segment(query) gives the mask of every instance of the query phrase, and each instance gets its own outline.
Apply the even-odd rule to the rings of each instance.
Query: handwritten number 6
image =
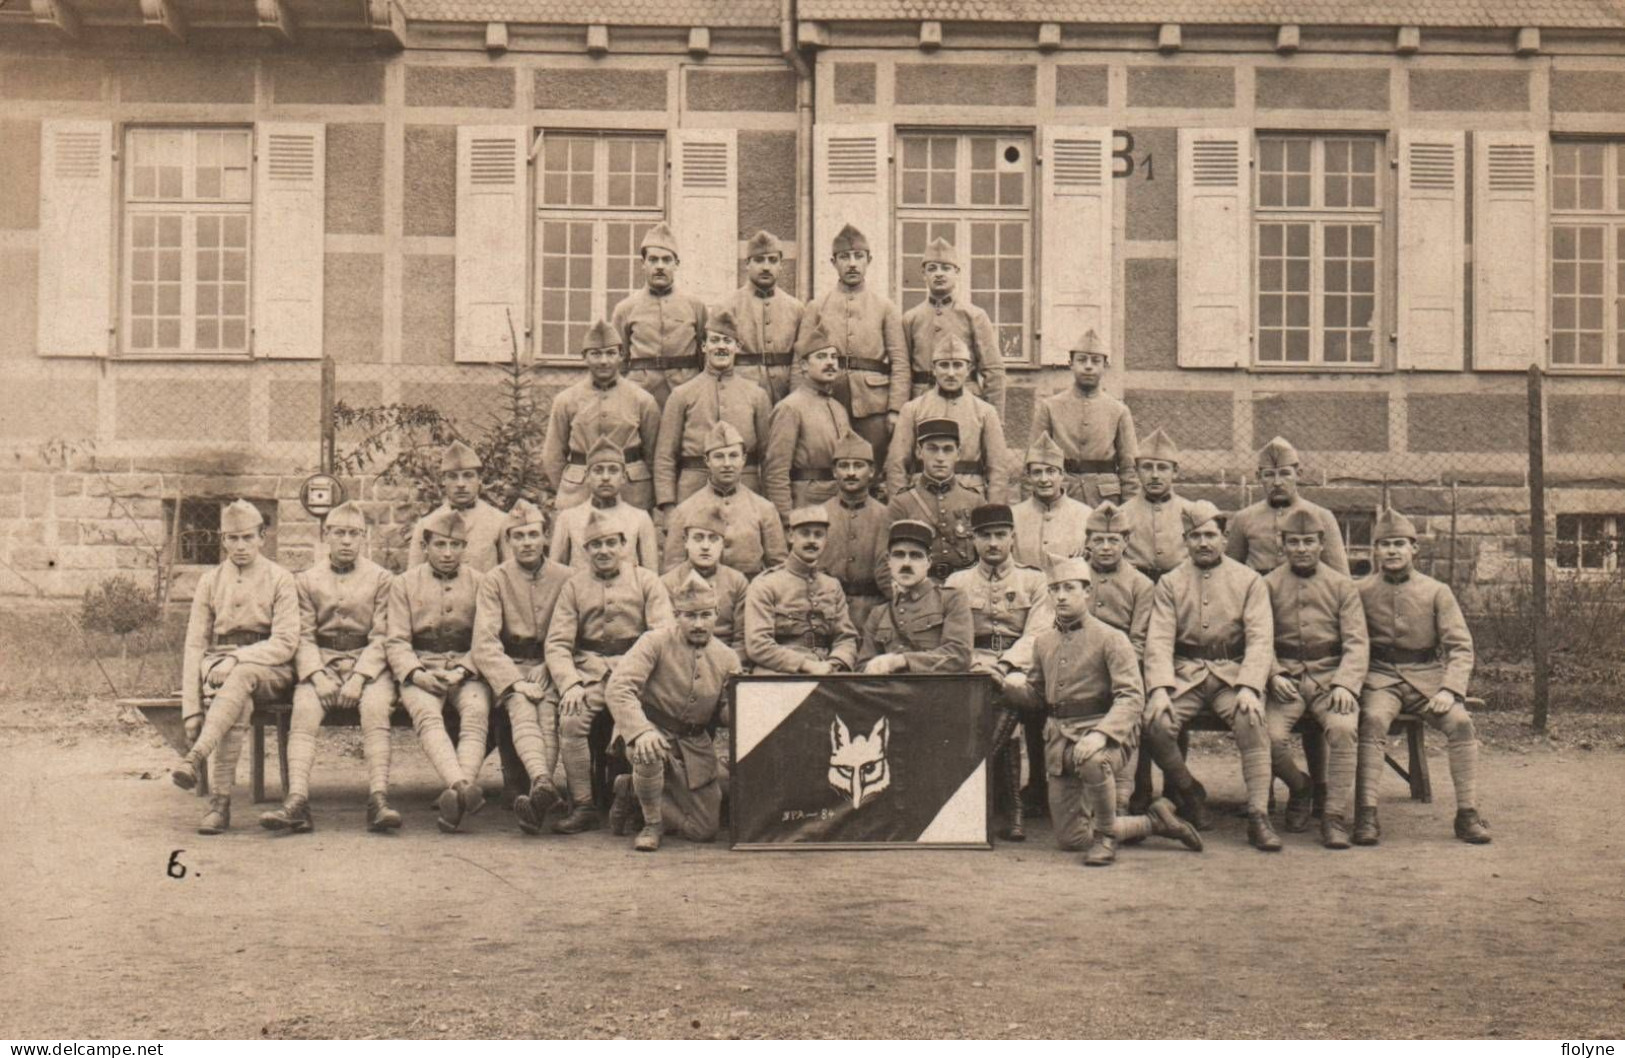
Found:
[[[185,849],[177,849],[172,851],[166,869],[168,877],[178,880],[186,878],[187,872],[187,867],[179,861],[178,857]]]

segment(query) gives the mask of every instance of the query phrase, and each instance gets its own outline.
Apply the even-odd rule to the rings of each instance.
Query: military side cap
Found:
[[[597,508],[592,508],[585,526],[583,536],[583,544],[613,535],[625,536],[624,528],[616,519],[606,516]]]
[[[1261,468],[1276,468],[1299,465],[1300,460],[1298,451],[1290,442],[1279,436],[1275,436],[1259,451],[1257,465]]]
[[[837,254],[849,251],[859,251],[868,252],[870,247],[866,236],[848,222],[834,238],[832,244],[832,254]]]
[[[686,523],[684,527],[684,535],[693,530],[699,530],[709,532],[725,537],[728,529],[727,521],[720,508],[714,504],[710,504],[701,509],[694,518]]]
[[[746,257],[776,253],[782,256],[784,252],[783,245],[777,236],[765,230],[759,230],[750,238],[745,251]]]
[[[365,530],[368,524],[364,513],[355,503],[347,501],[333,508],[323,520],[323,525],[328,528],[343,527]]]
[[[934,543],[935,535],[934,527],[924,522],[908,519],[893,522],[888,531],[888,547],[904,542],[912,542],[921,545],[928,553]]]
[[[422,530],[451,539],[465,542],[469,540],[468,521],[456,511],[448,508],[440,508],[430,514],[422,523]]]
[[[827,526],[831,523],[828,511],[822,505],[818,506],[805,506],[792,510],[788,519],[788,526],[792,529],[805,525],[820,525]]]
[[[732,311],[725,307],[713,309],[708,309],[706,315],[705,331],[734,338],[737,342],[739,335],[737,321]]]
[[[922,264],[937,263],[951,265],[957,268],[960,264],[956,248],[946,240],[940,236],[929,242],[922,259]]]
[[[540,507],[528,500],[520,498],[513,505],[508,514],[508,520],[504,530],[531,524],[545,524],[545,518]]]
[[[956,336],[944,333],[939,338],[933,345],[931,353],[932,362],[951,360],[962,360],[969,362],[972,358],[972,353],[966,343]]]
[[[1409,538],[1414,542],[1417,538],[1417,530],[1413,522],[1405,515],[1390,507],[1384,509],[1379,513],[1372,530],[1372,541],[1401,537]]]
[[[689,576],[672,595],[671,600],[673,609],[678,612],[691,612],[716,609],[718,605],[718,598],[714,587],[697,573],[691,572]]]
[[[1064,469],[1065,465],[1065,453],[1048,431],[1043,431],[1029,447],[1025,456],[1026,465],[1041,465]]]
[[[1317,519],[1307,510],[1301,507],[1296,507],[1286,515],[1279,526],[1279,532],[1284,535],[1304,535],[1323,532],[1323,528]]]
[[[1110,501],[1104,501],[1092,511],[1086,520],[1085,527],[1086,533],[1117,533],[1127,535],[1130,530],[1130,522],[1126,513],[1118,506]]]
[[[650,229],[644,236],[640,243],[640,255],[650,249],[664,249],[676,256],[680,256],[676,236],[668,224],[664,222],[660,222]]]
[[[467,469],[479,470],[483,465],[477,453],[462,440],[455,440],[442,451],[439,469],[443,472]]]
[[[611,462],[625,467],[626,461],[622,446],[615,441],[607,431],[600,435],[587,452],[585,458],[585,465],[589,467],[599,463]]]
[[[600,319],[594,322],[584,336],[581,347],[582,351],[613,348],[619,350],[622,346],[622,339],[617,329],[610,322]]]
[[[264,525],[264,518],[258,508],[242,499],[237,499],[223,509],[220,516],[220,533],[244,532]]]
[[[1206,500],[1198,500],[1187,504],[1182,510],[1181,515],[1183,531],[1187,534],[1210,522],[1220,523],[1222,528],[1222,514],[1214,504]]]
[[[990,503],[977,506],[970,513],[970,524],[973,531],[977,531],[1001,527],[1014,528],[1013,510],[1007,505]]]
[[[923,419],[916,427],[916,443],[937,438],[945,438],[958,442],[960,438],[959,424],[956,420],[948,418]]]
[[[1086,584],[1092,583],[1092,576],[1088,561],[1081,557],[1064,557],[1046,553],[1044,557],[1044,569],[1047,583],[1052,585],[1069,581],[1080,581]]]
[[[1078,353],[1093,354],[1105,356],[1109,360],[1110,354],[1098,337],[1096,331],[1091,328],[1085,331],[1077,340],[1073,342],[1069,350],[1069,355]]]
[[[734,446],[744,446],[745,442],[738,429],[730,422],[719,419],[708,432],[705,441],[704,449],[707,454],[713,451]]]
[[[836,348],[836,344],[821,322],[816,322],[812,327],[798,335],[794,353],[796,360],[800,361],[818,351]]]
[[[1169,462],[1178,465],[1182,454],[1172,439],[1161,427],[1157,427],[1141,441],[1136,460],[1153,460]]]
[[[862,460],[874,463],[874,453],[871,443],[850,429],[846,429],[838,438],[833,453],[832,461],[849,460]]]

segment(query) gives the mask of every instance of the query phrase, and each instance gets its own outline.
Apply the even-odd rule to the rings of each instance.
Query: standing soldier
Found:
[[[572,834],[597,827],[599,821],[592,794],[593,763],[589,740],[594,719],[605,707],[606,680],[622,657],[644,631],[668,626],[673,621],[669,596],[656,574],[624,562],[622,552],[626,539],[619,526],[594,514],[584,535],[592,568],[575,573],[562,589],[545,638],[545,657],[558,699],[559,745],[572,804],[568,815],[551,826],[555,833]]]
[[[442,451],[439,477],[443,498],[442,505],[412,526],[412,536],[408,544],[408,569],[425,561],[423,532],[429,516],[457,512],[464,520],[469,542],[463,562],[484,573],[499,564],[506,556],[503,544],[507,515],[480,498],[482,462],[476,452],[461,440],[455,440]]]
[[[427,562],[395,578],[389,593],[387,655],[405,705],[425,753],[445,788],[438,801],[440,830],[455,833],[465,815],[480,812],[486,801],[478,777],[485,758],[491,698],[490,688],[478,675],[471,655],[480,575],[462,562],[468,529],[460,515],[449,513],[431,517],[425,525]],[[444,724],[443,711],[448,705],[458,713],[458,738],[454,747]]]
[[[1107,499],[1118,501],[1133,496],[1138,487],[1134,474],[1137,442],[1130,410],[1117,399],[1101,391],[1101,381],[1110,364],[1110,353],[1103,350],[1094,330],[1088,330],[1069,352],[1074,385],[1041,401],[1033,426],[1034,433],[1050,433],[1065,453],[1067,474],[1071,476],[1068,493],[1092,507]]]
[[[661,576],[661,581],[673,599],[696,576],[709,586],[715,597],[717,614],[714,632],[717,639],[737,651],[743,649],[744,622],[743,617],[744,598],[749,583],[745,575],[731,566],[722,564],[728,525],[720,510],[713,506],[682,526],[686,560]]]
[[[792,389],[796,338],[805,310],[803,303],[778,287],[784,256],[782,243],[774,234],[759,230],[746,245],[747,283],[736,291],[727,305],[736,320],[741,351],[736,360],[736,368],[742,376],[759,384],[773,405],[783,400]]]
[[[761,495],[760,457],[767,440],[771,405],[768,395],[757,382],[740,376],[733,367],[740,343],[734,315],[727,308],[708,314],[704,347],[705,368],[702,373],[674,389],[663,410],[655,460],[656,501],[665,512],[703,487],[707,476],[707,439],[718,422],[728,422],[742,439],[745,459],[741,480],[745,487]]]
[[[940,236],[928,244],[921,263],[928,298],[903,314],[902,321],[911,364],[912,398],[918,398],[936,383],[932,354],[943,337],[954,337],[968,348],[972,393],[991,404],[1002,418],[1005,411],[1005,361],[992,323],[987,313],[968,298],[956,298],[956,288],[961,269],[956,248]]]
[[[1417,532],[1412,521],[1389,508],[1380,513],[1372,532],[1379,570],[1358,583],[1370,637],[1370,664],[1361,700],[1354,845],[1377,845],[1380,839],[1377,805],[1389,727],[1398,714],[1419,715],[1448,738],[1448,762],[1457,803],[1454,830],[1460,841],[1476,844],[1490,843],[1491,835],[1476,805],[1477,743],[1475,729],[1464,700],[1475,660],[1471,634],[1451,588],[1414,568]]]
[[[961,485],[992,503],[1008,502],[1012,488],[1009,478],[1011,460],[999,414],[991,404],[967,392],[964,387],[971,361],[969,348],[957,338],[946,336],[930,353],[936,386],[909,401],[899,416],[887,462],[887,488],[889,496],[899,495],[909,484],[915,436],[920,422],[930,419],[951,419],[959,424],[960,456],[954,469]]]
[[[1349,846],[1348,806],[1354,791],[1359,715],[1359,698],[1368,666],[1368,639],[1365,616],[1356,585],[1345,575],[1323,564],[1324,534],[1321,524],[1308,510],[1295,510],[1282,521],[1282,543],[1288,562],[1265,575],[1274,615],[1276,670],[1270,681],[1266,706],[1274,775],[1290,788],[1283,826],[1289,832],[1301,832],[1308,827],[1313,807],[1313,787],[1309,777],[1297,768],[1291,752],[1291,730],[1307,710],[1323,733],[1330,752],[1326,803],[1322,821],[1322,841],[1327,848],[1344,849]]]
[[[1126,557],[1130,563],[1155,582],[1186,559],[1182,519],[1182,513],[1190,501],[1174,493],[1173,488],[1178,476],[1181,452],[1163,429],[1158,427],[1148,435],[1138,453],[1136,466],[1140,491],[1120,505],[1129,525]]]
[[[513,557],[485,576],[479,585],[471,658],[497,698],[498,708],[509,717],[516,753],[529,777],[528,792],[518,795],[512,804],[517,823],[525,832],[539,835],[543,818],[559,797],[552,775],[559,759],[555,709],[544,659],[544,639],[561,590],[573,571],[545,558],[546,531],[542,511],[529,501],[519,500],[511,510],[507,541]],[[510,776],[505,765],[505,779],[511,787],[521,778],[517,767]]]
[[[645,270],[646,286],[630,294],[615,306],[611,321],[622,339],[627,358],[628,378],[646,390],[662,408],[672,389],[697,375],[700,369],[699,345],[704,333],[706,310],[701,298],[675,292],[675,279],[680,263],[676,237],[667,224],[662,222],[649,229],[640,243],[640,254]]]
[[[620,836],[640,808],[643,825],[633,844],[638,852],[655,852],[668,829],[695,843],[715,840],[728,777],[713,740],[713,731],[726,713],[722,697],[727,678],[742,671],[738,654],[712,635],[720,603],[710,583],[694,574],[672,598],[676,624],[657,628],[641,636],[609,677],[605,698],[632,765],[632,774],[616,777],[611,831]]]
[[[867,238],[848,223],[832,240],[832,261],[840,280],[836,288],[808,305],[802,328],[821,324],[838,351],[846,376],[835,384],[835,394],[849,413],[852,428],[872,444],[879,465],[885,465],[888,440],[898,416],[909,397],[910,371],[900,315],[895,304],[866,286],[866,273],[872,261]]]
[[[386,650],[389,595],[393,578],[389,571],[360,555],[368,525],[359,507],[345,502],[327,513],[322,530],[328,560],[296,575],[301,615],[301,641],[294,660],[297,678],[288,741],[288,787],[282,808],[262,814],[260,821],[265,829],[307,832],[313,827],[308,802],[310,774],[315,756],[317,734],[328,708],[358,709],[364,756],[369,774],[367,827],[375,833],[400,828],[402,819],[387,803],[391,747],[390,715],[396,703],[396,686],[389,671]]]
[[[746,592],[745,617],[746,660],[759,672],[822,675],[854,669],[859,641],[839,581],[817,568],[827,537],[829,517],[824,507],[803,507],[790,512],[789,554],[784,563],[754,579]]]
[[[714,424],[703,442],[708,478],[704,486],[679,504],[667,519],[667,534],[662,569],[668,572],[682,563],[684,556],[684,533],[688,525],[714,511],[719,512],[727,528],[722,562],[751,578],[766,567],[782,561],[787,549],[777,509],[763,496],[739,485],[746,458],[745,441],[732,424],[724,420]]]
[[[1135,651],[1123,633],[1089,616],[1090,566],[1083,558],[1055,558],[1050,561],[1047,578],[1054,611],[1053,625],[1036,635],[1029,672],[1030,695],[1046,714],[1044,760],[1049,789],[1049,803],[1057,845],[1066,852],[1087,849],[1085,866],[1108,866],[1115,862],[1118,842],[1135,842],[1153,834],[1177,839],[1195,852],[1204,846],[1196,829],[1178,818],[1166,798],[1152,802],[1146,815],[1118,815],[1118,777],[1132,768],[1130,761],[1139,740],[1144,692]]]
[[[892,497],[888,510],[889,522],[907,519],[927,522],[935,531],[932,558],[931,576],[940,582],[953,572],[974,565],[976,560],[970,517],[971,511],[986,501],[982,495],[965,487],[956,476],[960,450],[958,422],[951,419],[927,419],[918,424],[914,449],[922,469],[913,486]]]
[[[886,549],[888,522],[887,507],[871,497],[870,488],[874,473],[872,448],[866,440],[849,430],[840,437],[834,451],[834,467],[839,493],[822,504],[830,520],[827,539],[817,566],[840,582],[855,627],[865,627],[870,613],[889,596],[891,584]]]
[[[623,501],[623,487],[626,471],[626,460],[618,430],[600,437],[585,457],[589,502],[556,511],[549,556],[553,561],[577,570],[587,569],[589,565],[584,536],[588,520],[595,515],[619,526],[631,544],[626,558],[650,570],[657,570],[659,561],[658,540],[654,524],[646,510]]]
[[[1079,556],[1083,554],[1090,507],[1065,494],[1064,453],[1049,434],[1041,432],[1026,452],[1025,473],[1031,496],[1013,507],[1015,533],[1014,556],[1016,561],[1035,568],[1040,566],[1046,555]]]
[[[623,355],[620,333],[601,319],[593,324],[584,338],[582,353],[589,375],[561,391],[552,401],[541,457],[543,473],[555,491],[555,511],[563,511],[588,500],[586,454],[606,435],[631,444],[623,452],[627,472],[621,496],[631,505],[646,510],[652,509],[655,497],[649,468],[659,431],[661,412],[653,397],[639,386],[625,383],[621,375]]]
[[[1261,696],[1272,668],[1273,622],[1268,592],[1257,572],[1225,556],[1220,512],[1208,501],[1196,501],[1183,512],[1189,559],[1157,583],[1145,649],[1146,684],[1151,687],[1144,726],[1147,749],[1164,774],[1169,795],[1179,804],[1180,815],[1203,831],[1211,826],[1203,789],[1188,770],[1177,743],[1180,731],[1199,712],[1208,708],[1230,727],[1239,748],[1248,801],[1248,842],[1262,851],[1279,851],[1282,846],[1267,816],[1271,777],[1270,744]]]
[[[299,598],[293,574],[260,554],[264,540],[264,519],[256,507],[239,498],[221,511],[219,541],[227,559],[203,574],[195,591],[187,629],[183,659],[182,724],[192,745],[172,774],[172,781],[183,790],[193,789],[206,759],[209,763],[210,808],[198,828],[199,834],[216,835],[229,828],[231,794],[242,743],[255,703],[282,700],[294,683],[293,659],[301,636]]]
[[[968,671],[971,662],[974,623],[966,595],[952,588],[939,585],[928,578],[929,556],[935,530],[924,522],[904,520],[891,524],[888,535],[888,565],[894,592],[887,604],[873,609],[866,622],[859,659],[864,673],[878,675],[901,673],[947,673]]]
[[[833,391],[842,372],[838,351],[822,327],[812,321],[799,336],[795,354],[802,367],[802,380],[789,395],[773,407],[770,415],[767,449],[762,460],[765,494],[785,520],[795,508],[822,503],[835,494],[833,465],[836,440],[851,429],[850,418]]]
[[[1281,542],[1283,527],[1289,515],[1298,510],[1307,511],[1316,521],[1325,541],[1322,562],[1347,577],[1349,568],[1340,530],[1332,512],[1303,498],[1299,493],[1299,454],[1290,442],[1277,435],[1258,454],[1258,477],[1266,492],[1265,498],[1239,511],[1230,522],[1226,554],[1263,574],[1276,568],[1286,561]]]

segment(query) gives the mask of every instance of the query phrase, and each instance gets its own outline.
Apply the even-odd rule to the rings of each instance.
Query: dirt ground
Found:
[[[1441,741],[1430,735],[1438,803],[1413,805],[1394,776],[1384,788],[1384,845],[1330,854],[1307,835],[1287,835],[1287,852],[1267,857],[1246,847],[1243,821],[1226,812],[1199,856],[1158,838],[1123,852],[1115,868],[1089,871],[1052,847],[1044,823],[1027,843],[984,852],[738,853],[671,840],[657,856],[638,855],[608,833],[526,839],[495,804],[462,836],[439,835],[428,806],[435,784],[409,732],[396,732],[396,800],[408,822],[396,837],[363,830],[364,772],[350,732],[324,736],[314,799],[316,833],[275,839],[259,829],[242,784],[232,832],[210,839],[192,832],[203,804],[166,781],[173,754],[150,730],[127,721],[63,726],[53,703],[0,709],[0,893],[0,1036],[12,1038],[325,1037],[823,1037],[1618,1037],[1625,1034],[1625,837],[1617,821],[1625,795],[1625,726],[1616,718],[1554,720],[1555,740],[1522,738],[1509,723],[1487,725],[1481,797],[1496,843],[1472,848],[1452,839],[1450,787]],[[1241,799],[1235,751],[1206,736],[1192,758],[1214,799]],[[175,848],[188,877],[165,876]]]

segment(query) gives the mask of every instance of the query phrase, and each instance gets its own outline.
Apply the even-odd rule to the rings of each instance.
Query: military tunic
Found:
[[[1190,501],[1171,492],[1164,501],[1152,501],[1142,494],[1131,497],[1119,507],[1130,526],[1123,559],[1156,580],[1186,560],[1187,552],[1183,532],[1182,513]]]
[[[1428,699],[1443,689],[1465,698],[1475,659],[1471,633],[1450,587],[1414,569],[1398,581],[1378,572],[1362,579],[1357,585],[1370,637],[1370,666],[1364,682],[1367,688],[1391,688],[1403,684]]]
[[[918,424],[930,419],[951,419],[958,423],[960,444],[959,460],[956,469],[959,482],[968,489],[985,494],[989,503],[1007,503],[1014,489],[1011,479],[1012,460],[999,414],[990,403],[965,392],[949,396],[934,388],[908,402],[901,412],[887,457],[886,484],[891,495],[899,495],[907,486],[919,467],[914,452]]]
[[[741,352],[736,361],[736,369],[742,376],[760,384],[772,404],[783,400],[792,389],[795,371],[794,346],[806,308],[800,300],[775,287],[765,296],[749,282],[735,291],[726,304],[732,311],[739,333]]]
[[[991,668],[1002,660],[1011,671],[1024,671],[1030,667],[1035,635],[1053,624],[1055,617],[1044,574],[1037,569],[1008,560],[1001,569],[991,571],[983,562],[951,574],[944,583],[966,597],[973,616],[974,663]]]
[[[562,588],[574,573],[569,567],[545,559],[533,570],[528,570],[515,559],[508,560],[486,575],[479,584],[471,659],[498,696],[506,695],[518,681],[546,682],[547,674],[543,658],[544,638]]]
[[[748,578],[783,560],[787,552],[785,537],[778,512],[772,503],[746,488],[737,486],[725,496],[709,483],[676,506],[667,519],[665,548],[661,565],[664,571],[670,571],[684,562],[686,557],[684,537],[688,526],[700,522],[708,510],[714,507],[719,511],[726,526],[721,563],[737,570]]]
[[[846,385],[850,391],[850,413],[855,419],[901,410],[908,399],[911,381],[908,355],[898,309],[891,301],[863,285],[854,289],[841,284],[808,305],[801,327],[806,332],[821,322],[847,368]]]
[[[653,506],[654,492],[650,465],[659,433],[661,414],[659,406],[646,390],[618,378],[607,386],[598,386],[590,376],[564,389],[553,399],[541,456],[542,473],[555,489],[555,506],[561,511],[588,500],[586,455],[605,434],[628,446],[623,450],[626,461],[626,481],[620,494],[627,503],[646,510]]]
[[[849,503],[843,493],[824,502],[823,507],[830,519],[825,547],[819,558],[818,568],[838,579],[846,596],[854,626],[865,627],[870,612],[889,598],[891,582],[887,553],[887,537],[890,524],[886,507],[865,494],[856,505]]]
[[[993,406],[1002,418],[1005,411],[1005,373],[1004,356],[991,320],[985,311],[968,299],[959,298],[956,293],[940,300],[930,296],[903,314],[902,323],[910,358],[912,387],[911,396],[915,398],[935,386],[932,355],[937,343],[947,336],[959,339],[972,351],[970,391]]]
[[[188,717],[202,713],[202,685],[213,667],[229,656],[240,666],[255,666],[263,670],[263,688],[254,694],[263,701],[285,692],[292,684],[294,657],[300,643],[301,619],[299,595],[293,574],[262,555],[244,570],[227,560],[202,574],[194,594],[183,652],[182,715]],[[257,636],[258,640],[233,646],[228,640]]]
[[[579,685],[600,683],[635,639],[649,629],[667,627],[674,621],[669,596],[657,575],[641,567],[623,566],[607,578],[591,570],[574,573],[561,590],[546,633],[545,654],[548,670],[559,693],[566,692]]]
[[[749,582],[745,575],[728,565],[719,564],[709,576],[699,572],[689,561],[685,561],[661,576],[660,580],[670,596],[675,597],[692,576],[699,576],[712,586],[718,598],[717,617],[713,630],[716,639],[736,650],[743,649],[744,633],[744,599]]]
[[[1256,572],[1230,558],[1222,558],[1217,566],[1205,570],[1189,560],[1156,583],[1145,648],[1146,686],[1151,689],[1167,688],[1175,699],[1200,686],[1211,676],[1229,688],[1246,687],[1262,694],[1273,666],[1273,615],[1266,586]]]
[[[798,673],[807,659],[826,659],[849,671],[855,666],[858,650],[858,632],[852,624],[845,596],[837,579],[808,566],[792,553],[783,564],[764,572],[748,586],[745,605],[745,648],[748,662],[760,671]]]
[[[745,467],[740,483],[753,491],[761,492],[760,459],[767,440],[771,403],[761,385],[731,369],[720,374],[710,368],[674,389],[666,403],[655,448],[655,492],[657,504],[679,503],[707,483],[706,442],[712,427],[721,419],[737,428],[744,442]]]
[[[674,287],[659,295],[646,287],[631,293],[616,305],[610,321],[621,336],[626,357],[627,378],[644,389],[663,407],[672,389],[697,375],[701,369],[699,348],[703,341],[706,310],[701,298],[678,293]]]
[[[1067,557],[1082,556],[1086,541],[1086,522],[1091,511],[1090,507],[1066,495],[1062,495],[1052,504],[1046,505],[1034,495],[1012,507],[1015,529],[1012,556],[1017,562],[1032,566],[1041,565],[1046,554]]]
[[[392,671],[403,690],[411,690],[405,681],[414,671],[424,668],[444,670],[459,667],[475,673],[479,670],[472,658],[473,634],[481,575],[464,564],[453,577],[443,577],[425,563],[394,578],[388,599],[386,654]]]
[[[483,500],[478,499],[471,507],[464,509],[453,508],[449,503],[444,503],[427,517],[420,519],[413,525],[409,543],[407,569],[412,568],[424,562],[426,558],[423,541],[424,525],[428,517],[455,510],[463,519],[468,539],[461,563],[483,573],[494,568],[506,558],[506,545],[505,532],[509,516]]]
[[[873,609],[866,622],[859,665],[881,654],[901,654],[907,664],[905,671],[913,673],[949,673],[970,671],[974,624],[968,599],[955,589],[939,586],[928,579],[908,591],[895,593],[890,601]]]
[[[1047,431],[1066,455],[1070,495],[1094,507],[1104,499],[1118,501],[1135,495],[1139,488],[1135,468],[1137,441],[1132,415],[1124,403],[1099,390],[1087,396],[1074,385],[1041,401],[1032,426],[1033,437]]]
[[[981,494],[966,488],[955,479],[939,484],[920,475],[913,487],[893,496],[888,507],[888,523],[906,519],[919,520],[934,527],[936,537],[931,550],[932,577],[940,582],[954,571],[968,568],[977,562],[970,522],[970,511],[986,502]]]
[[[839,437],[852,427],[846,411],[831,393],[821,391],[810,382],[804,382],[770,411],[767,448],[763,458],[763,479],[765,494],[784,519],[793,508],[822,503],[838,492],[833,473],[834,451]]]
[[[1349,576],[1349,567],[1340,529],[1333,513],[1299,496],[1293,503],[1282,506],[1271,505],[1267,500],[1257,502],[1236,513],[1228,524],[1226,552],[1228,556],[1264,574],[1287,562],[1281,541],[1281,525],[1289,514],[1298,509],[1306,510],[1317,520],[1323,536],[1324,546],[1321,562],[1342,575]]]
[[[1369,641],[1366,618],[1358,589],[1352,580],[1322,563],[1308,576],[1299,575],[1287,564],[1280,565],[1263,577],[1271,599],[1275,637],[1276,673],[1288,676],[1299,685],[1303,699],[1309,703],[1336,687],[1342,687],[1358,698],[1368,669]]]
[[[386,649],[389,595],[393,577],[389,571],[362,556],[350,570],[340,573],[325,563],[307,569],[296,575],[301,615],[301,639],[295,658],[296,678],[302,682],[324,669],[342,682],[353,672],[375,682],[388,673]]]
[[[625,537],[624,554],[626,561],[657,571],[659,562],[658,540],[654,524],[647,511],[618,500],[613,507],[598,507],[593,501],[559,511],[556,516],[548,557],[553,561],[576,570],[590,569],[590,559],[585,546],[589,520],[594,511],[603,519],[620,528]]]
[[[1125,562],[1120,562],[1116,568],[1110,571],[1091,565],[1092,585],[1090,609],[1091,616],[1128,635],[1138,658],[1143,658],[1147,630],[1150,619],[1154,584],[1143,574]]]

